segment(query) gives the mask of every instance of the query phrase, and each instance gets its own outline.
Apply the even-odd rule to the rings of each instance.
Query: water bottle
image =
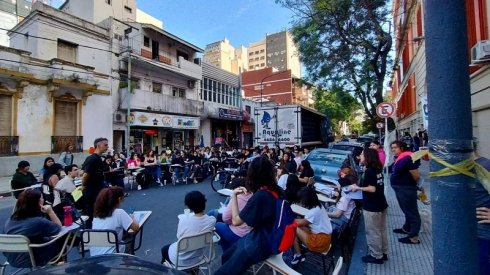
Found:
[[[72,209],[71,206],[65,206],[63,207],[64,211],[64,226],[71,226],[73,222],[72,214],[71,209]]]

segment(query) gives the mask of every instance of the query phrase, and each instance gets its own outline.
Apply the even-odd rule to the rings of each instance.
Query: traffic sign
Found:
[[[383,102],[379,104],[378,104],[376,108],[377,115],[382,118],[387,118],[389,117],[393,114],[395,109],[393,104],[392,104],[388,102]]]
[[[384,128],[384,123],[380,122],[379,121],[376,125],[377,128],[380,129]]]

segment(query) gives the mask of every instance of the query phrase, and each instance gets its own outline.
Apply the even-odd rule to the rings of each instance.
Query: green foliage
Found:
[[[361,103],[369,123],[373,129],[377,119],[375,107],[383,101],[383,85],[390,60],[388,54],[392,44],[392,38],[388,30],[389,14],[387,7],[388,0],[275,0],[280,4],[292,10],[295,14],[292,30],[293,37],[299,48],[300,56],[308,74],[308,80],[331,91],[333,87],[341,87],[342,91],[354,95]]]
[[[338,132],[338,123],[341,121],[346,121],[352,129],[352,125],[356,128],[360,128],[360,124],[356,122],[356,118],[358,114],[358,110],[361,108],[361,104],[352,96],[339,87],[334,87],[329,91],[324,90],[320,88],[316,88],[314,92],[315,96],[315,109],[327,115],[327,116],[331,121],[335,132]]]

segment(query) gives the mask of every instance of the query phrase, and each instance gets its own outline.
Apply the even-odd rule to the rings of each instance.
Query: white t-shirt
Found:
[[[178,239],[182,237],[196,234],[207,231],[213,230],[216,222],[216,218],[212,216],[204,215],[200,217],[191,214],[187,214],[182,216],[179,221],[177,232],[177,237]],[[204,251],[202,250],[190,251],[192,252],[183,253],[179,255],[179,266],[190,266],[200,261]],[[177,242],[171,244],[169,248],[169,258],[172,263],[176,263],[177,257]]]
[[[278,185],[284,190],[286,189],[287,180],[288,178],[288,174],[283,174],[285,175],[281,175],[278,181]]]
[[[355,204],[353,200],[348,196],[342,196],[339,200],[336,205],[336,208],[343,211],[343,215],[348,219],[350,219],[352,211],[354,210],[355,206]]]
[[[106,229],[115,230],[119,241],[122,241],[123,236],[123,232],[128,230],[133,221],[133,219],[122,209],[116,208],[111,216],[103,219],[96,217],[93,220],[92,229]],[[93,256],[97,255],[115,253],[115,246],[109,247],[90,247],[90,255]],[[125,249],[125,245],[119,245],[119,252],[124,253]]]
[[[67,175],[56,184],[55,189],[53,192],[54,196],[53,207],[56,206],[61,203],[60,192],[58,191],[63,191],[68,193],[72,193],[76,188],[72,178],[71,177]]]
[[[323,207],[314,207],[316,208],[309,209],[306,215],[305,214],[305,219],[309,221],[310,225],[309,226],[312,232],[312,233],[317,234],[322,233],[331,234],[332,232],[332,227],[330,219],[326,211]]]

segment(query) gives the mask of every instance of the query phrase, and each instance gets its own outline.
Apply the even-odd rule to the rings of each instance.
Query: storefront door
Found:
[[[184,142],[183,144],[184,136],[184,132],[182,131],[174,131],[173,134],[173,148],[180,150],[182,150],[184,147]]]

